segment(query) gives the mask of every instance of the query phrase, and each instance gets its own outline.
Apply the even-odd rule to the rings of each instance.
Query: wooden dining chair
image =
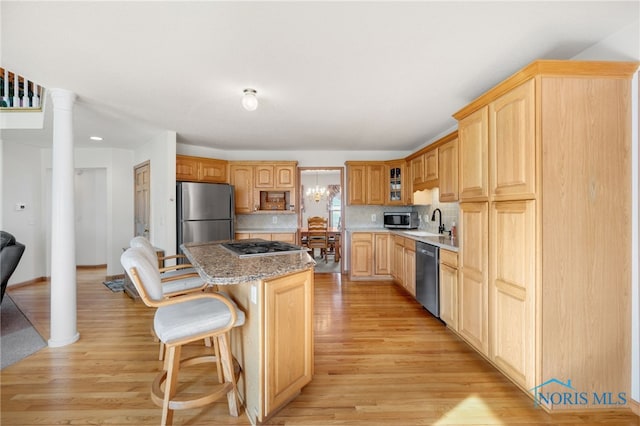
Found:
[[[311,249],[313,258],[315,258],[315,249],[318,248],[321,256],[327,264],[327,255],[329,244],[328,237],[327,218],[316,216],[308,218],[307,246]]]

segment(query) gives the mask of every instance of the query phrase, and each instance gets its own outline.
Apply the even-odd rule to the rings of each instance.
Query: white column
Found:
[[[73,343],[79,339],[76,321],[77,302],[76,297],[75,230],[74,197],[74,158],[73,135],[73,107],[76,96],[72,92],[61,89],[51,89],[50,92],[53,103],[52,201],[51,252],[51,336],[48,343],[50,347],[60,347]]]
[[[14,86],[13,105],[11,105],[15,108],[19,108],[21,105],[20,106],[19,89],[19,77],[15,72],[14,75]]]

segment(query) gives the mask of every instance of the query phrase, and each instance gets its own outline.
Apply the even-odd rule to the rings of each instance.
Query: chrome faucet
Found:
[[[439,214],[439,222],[438,233],[444,233],[445,227],[442,223],[442,213],[440,209],[438,208],[436,208],[433,212],[432,214],[431,221],[435,221],[435,216],[437,211]]]

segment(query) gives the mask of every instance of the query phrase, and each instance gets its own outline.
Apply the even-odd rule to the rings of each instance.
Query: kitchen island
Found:
[[[245,325],[232,330],[231,346],[233,354],[243,370],[237,383],[247,416],[252,424],[262,424],[297,395],[303,387],[311,381],[313,373],[313,269],[315,262],[306,251],[242,258],[230,252],[219,243],[188,243],[180,247],[205,281],[229,294],[246,316]]]

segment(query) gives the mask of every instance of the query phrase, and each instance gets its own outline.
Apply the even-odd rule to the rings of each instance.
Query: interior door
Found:
[[[148,161],[134,167],[134,186],[135,190],[134,213],[134,232],[135,236],[143,236],[149,239],[150,233],[150,162]]]

